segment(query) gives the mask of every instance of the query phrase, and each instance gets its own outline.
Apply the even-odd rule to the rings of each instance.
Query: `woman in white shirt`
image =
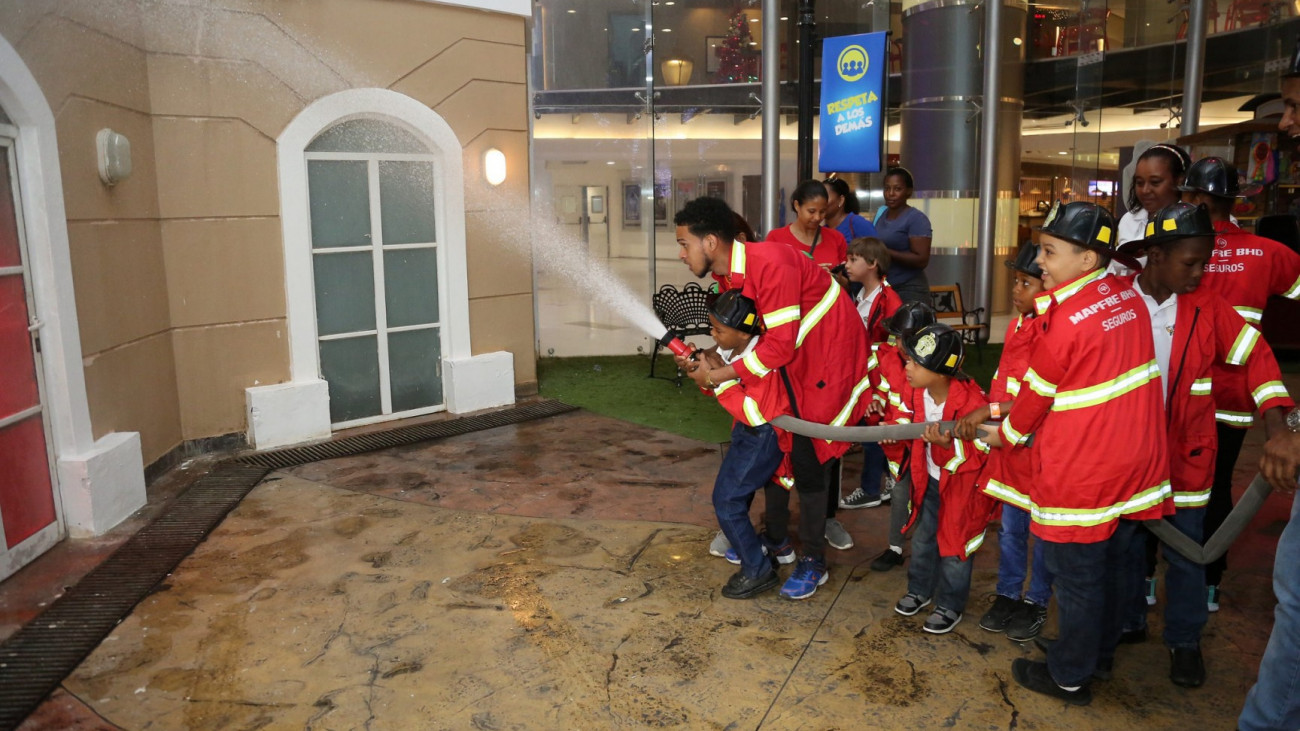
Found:
[[[1150,215],[1180,200],[1181,194],[1178,189],[1191,162],[1190,155],[1180,147],[1172,144],[1161,143],[1149,147],[1138,158],[1127,201],[1128,210],[1121,218],[1117,226],[1118,244],[1145,238],[1145,227]],[[1132,269],[1113,261],[1107,269],[1111,274],[1122,275],[1132,274]]]

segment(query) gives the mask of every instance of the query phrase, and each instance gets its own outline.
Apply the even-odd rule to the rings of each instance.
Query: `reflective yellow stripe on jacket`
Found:
[[[1061,411],[1086,408],[1105,403],[1137,389],[1161,377],[1158,363],[1154,360],[1130,370],[1113,379],[1084,388],[1058,392],[1052,406],[1052,411]]]
[[[1032,509],[1033,520],[1043,525],[1088,527],[1104,524],[1124,515],[1142,511],[1157,505],[1171,497],[1172,491],[1170,481],[1166,480],[1159,484],[1137,493],[1128,500],[1108,506],[1096,508],[1065,508],[1042,506],[1035,504]]]

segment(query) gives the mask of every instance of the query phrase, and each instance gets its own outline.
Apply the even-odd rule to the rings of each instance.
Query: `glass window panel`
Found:
[[[311,152],[364,152],[410,154],[429,154],[429,149],[413,134],[392,123],[370,119],[354,119],[333,126],[314,139],[306,149]]]
[[[370,245],[370,209],[367,166],[366,161],[343,161],[309,160],[308,171],[312,239],[313,248]]]
[[[389,333],[388,339],[392,406],[394,412],[398,412],[442,404],[440,328]]]
[[[405,249],[384,251],[387,327],[396,327],[437,322],[439,318],[438,300],[439,294],[437,264],[437,253],[435,249]]]
[[[382,412],[377,341],[375,334],[347,339],[323,341],[319,342],[322,377],[328,382],[331,422],[335,423],[377,415]]]
[[[315,290],[318,333],[323,336],[376,329],[375,296],[372,263],[372,254],[368,252],[345,252],[314,255]]]
[[[382,230],[384,244],[428,243],[436,241],[435,228],[433,166],[431,162],[381,161],[379,167]]]

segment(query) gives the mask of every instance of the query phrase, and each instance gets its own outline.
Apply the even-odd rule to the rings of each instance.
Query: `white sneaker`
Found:
[[[727,550],[731,548],[731,545],[726,537],[724,532],[719,531],[711,543],[708,550],[709,554],[718,557],[725,557]]]
[[[834,548],[841,550],[847,550],[853,548],[855,544],[852,538],[847,531],[838,520],[832,518],[826,520],[825,533],[825,538],[828,544]]]

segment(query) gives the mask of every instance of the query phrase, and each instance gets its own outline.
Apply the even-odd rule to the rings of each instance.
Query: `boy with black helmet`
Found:
[[[1280,243],[1244,231],[1231,220],[1230,214],[1238,198],[1251,192],[1242,188],[1238,169],[1222,158],[1208,157],[1193,163],[1181,188],[1186,202],[1206,205],[1216,235],[1214,249],[1200,285],[1205,289],[1217,292],[1249,323],[1258,330],[1268,298],[1277,295],[1300,301],[1300,255]],[[1218,446],[1214,482],[1205,516],[1205,533],[1212,536],[1232,509],[1232,475],[1247,431],[1254,423],[1253,414],[1258,405],[1247,387],[1244,369],[1222,364],[1215,367],[1212,386],[1216,412]],[[1227,554],[1206,565],[1207,607],[1211,612],[1218,610],[1219,588],[1227,563]]]
[[[1265,415],[1270,437],[1284,430],[1283,415],[1293,404],[1281,382],[1281,374],[1272,352],[1256,331],[1220,295],[1199,285],[1214,247],[1214,229],[1206,208],[1179,202],[1158,211],[1147,224],[1145,238],[1121,245],[1121,252],[1147,254],[1146,268],[1131,280],[1149,311],[1157,360],[1162,378],[1175,514],[1168,519],[1180,532],[1202,543],[1205,512],[1213,481],[1216,435],[1211,383],[1213,366],[1218,363],[1244,368],[1248,385]],[[1181,687],[1200,687],[1206,678],[1199,640],[1208,615],[1205,600],[1205,568],[1175,551],[1166,550],[1166,592],[1164,640],[1171,657],[1170,680]],[[1146,602],[1140,597],[1130,597],[1131,623],[1145,629]]]
[[[775,480],[790,484],[790,434],[771,425],[770,418],[789,413],[789,403],[782,388],[772,380],[747,385],[733,378],[704,391],[712,393],[734,418],[730,445],[716,478],[712,498],[719,525],[732,547],[725,552],[728,560],[741,566],[720,591],[725,598],[746,599],[776,587],[780,582],[774,563],[793,563],[794,553],[787,539],[779,544],[758,535],[748,517],[754,492]],[[701,354],[711,368],[719,368],[743,358],[758,345],[761,321],[753,302],[736,290],[727,290],[719,295],[710,308],[711,334],[718,346],[717,352],[706,351]],[[788,519],[788,511],[769,511],[769,521],[782,514]],[[779,490],[772,496],[788,502],[785,491]]]
[[[921,328],[936,323],[934,309],[927,302],[904,302],[887,321],[888,338],[872,354],[871,371],[873,390],[871,411],[875,414],[885,414],[889,408],[901,406],[901,393],[906,386],[905,361],[900,347],[902,340]],[[903,563],[903,530],[909,519],[908,497],[911,487],[907,469],[910,442],[881,445],[886,458],[888,474],[886,481],[891,503],[888,547],[871,564],[870,569],[880,572],[887,571]]]
[[[1047,654],[1047,663],[1016,659],[1011,674],[1025,688],[1081,705],[1091,702],[1090,678],[1112,661],[1122,617],[1116,602],[1131,594],[1118,583],[1129,577],[1119,569],[1126,563],[1141,564],[1141,544],[1134,539],[1138,520],[1161,518],[1172,511],[1162,393],[1148,314],[1137,293],[1127,284],[1105,274],[1111,256],[1131,267],[1132,257],[1115,251],[1115,223],[1109,212],[1090,202],[1074,202],[1052,208],[1041,230],[1039,263],[1047,290],[1036,299],[1038,335],[1018,398],[990,440],[1019,448],[1033,435],[1037,475],[1024,493],[1006,498],[1031,511],[1031,532],[1044,542],[1044,560],[1054,577],[1060,635]]]
[[[1033,478],[1031,449],[994,451],[979,479],[979,488],[992,498],[1003,500],[999,536],[1000,551],[996,592],[993,605],[980,620],[980,627],[988,631],[1003,632],[1013,641],[1026,642],[1037,636],[1046,620],[1052,579],[1043,559],[1044,543],[1035,539],[1031,565],[1029,551],[1030,515],[1023,499]],[[1009,412],[1020,392],[1039,328],[1035,327],[1034,298],[1043,292],[1043,271],[1037,262],[1040,247],[1026,241],[1014,259],[1005,263],[1013,275],[1012,304],[1019,315],[1009,323],[999,364],[990,387],[989,405],[963,417],[957,425],[957,434],[964,438],[975,438],[980,424]],[[1031,578],[1027,592],[1024,585],[1027,575]]]
[[[973,552],[979,547],[997,502],[979,492],[975,484],[987,456],[988,446],[978,441],[956,438],[933,423],[928,426],[921,440],[913,440],[910,470],[912,515],[908,525],[916,525],[906,594],[896,603],[895,612],[910,617],[933,602],[936,606],[922,627],[927,633],[942,634],[950,631],[961,621],[970,590]],[[921,328],[902,340],[907,384],[901,395],[901,406],[894,410],[894,421],[951,421],[983,407],[987,403],[982,389],[960,371],[964,354],[960,334],[944,324],[934,324]]]

